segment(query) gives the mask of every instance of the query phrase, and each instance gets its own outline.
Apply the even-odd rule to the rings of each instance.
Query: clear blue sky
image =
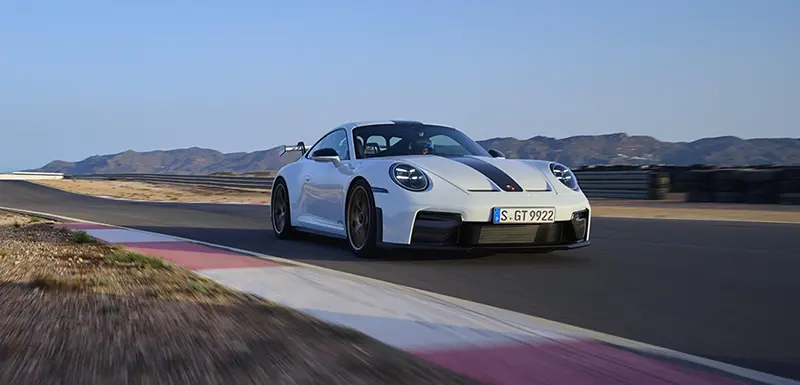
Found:
[[[603,0],[524,0],[268,1],[152,0],[130,1],[10,1],[0,2],[0,169],[37,167],[53,159],[80,160],[95,154],[200,146],[228,152],[257,150],[299,140],[313,141],[321,132],[345,121],[388,118],[417,119],[455,125],[477,139],[499,136],[526,138],[537,135],[558,137],[617,132],[647,135],[670,141],[691,140],[706,136],[800,137],[800,1],[796,0]]]

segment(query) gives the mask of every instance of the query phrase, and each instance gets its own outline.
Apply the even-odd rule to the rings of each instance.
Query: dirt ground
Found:
[[[473,382],[352,330],[324,323],[289,309],[228,289],[160,259],[134,253],[98,242],[85,234],[54,228],[51,221],[0,212],[0,378],[2,384],[382,384],[468,384]]]
[[[37,180],[32,182],[42,185],[71,192],[96,196],[102,196],[127,199],[155,201],[194,202],[213,202],[217,203],[234,202],[257,203],[263,204],[269,202],[269,192],[264,190],[214,187],[205,187],[186,185],[129,181],[109,181],[75,180],[62,179],[64,180]]]
[[[655,205],[651,206],[633,206],[611,205],[592,202],[593,215],[599,217],[622,217],[645,218],[678,219],[730,220],[752,221],[785,222],[800,223],[800,212],[796,209],[790,210],[783,206],[778,206],[787,210],[785,211],[761,210],[755,208],[741,207],[737,205],[733,208],[711,207],[668,207]]]
[[[594,198],[590,199],[594,216],[611,216],[645,218],[694,219],[759,221],[800,223],[800,206],[790,205],[760,204],[747,204],[701,203],[685,202],[684,194],[673,193],[665,200],[658,201],[642,200],[627,200]]]
[[[595,216],[614,216],[648,218],[734,220],[746,220],[800,223],[800,206],[702,203],[684,203],[682,194],[671,194],[670,198],[665,201],[598,199],[590,199]],[[193,186],[123,181],[48,180],[42,180],[35,183],[76,193],[98,196],[157,201],[194,202],[200,201],[209,202],[243,202],[264,204],[269,202],[269,192],[262,190],[251,190]]]

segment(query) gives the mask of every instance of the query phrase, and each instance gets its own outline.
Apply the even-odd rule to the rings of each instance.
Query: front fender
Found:
[[[282,178],[285,182],[289,196],[290,204],[291,208],[297,207],[301,199],[302,185],[301,175],[302,173],[302,165],[299,163],[291,163],[283,166],[275,175],[273,182],[273,189],[279,178]],[[296,213],[296,210],[291,210],[293,217]]]

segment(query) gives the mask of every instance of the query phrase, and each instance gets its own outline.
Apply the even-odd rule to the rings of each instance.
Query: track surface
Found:
[[[593,224],[593,245],[585,249],[541,255],[501,255],[477,259],[408,255],[381,261],[360,260],[352,257],[341,242],[313,239],[308,242],[278,242],[270,232],[267,207],[236,205],[198,205],[112,201],[63,192],[24,182],[0,182],[0,206],[39,211],[201,240],[287,258],[453,296],[677,350],[789,378],[800,379],[800,225],[595,218]]]

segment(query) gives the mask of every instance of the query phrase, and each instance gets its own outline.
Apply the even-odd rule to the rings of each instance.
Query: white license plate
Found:
[[[555,219],[555,208],[549,207],[543,208],[540,207],[536,208],[493,208],[493,223],[499,224],[503,223],[553,223]]]

